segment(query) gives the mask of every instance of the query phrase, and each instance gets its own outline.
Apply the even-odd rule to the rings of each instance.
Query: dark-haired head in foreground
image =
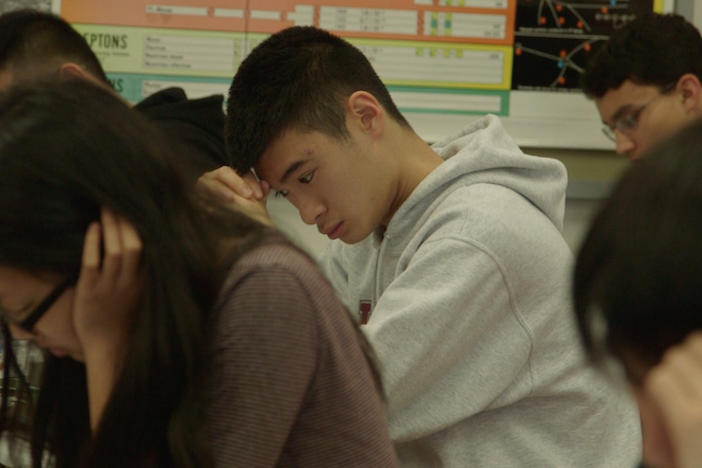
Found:
[[[702,122],[698,121],[656,148],[622,177],[611,196],[603,205],[594,220],[577,257],[573,286],[575,306],[579,327],[586,349],[592,357],[597,359],[612,355],[623,364],[629,381],[638,397],[644,419],[645,447],[650,456],[665,456],[666,444],[661,444],[661,421],[650,418],[648,399],[644,385],[648,372],[661,361],[664,353],[694,331],[702,328],[702,207]]]

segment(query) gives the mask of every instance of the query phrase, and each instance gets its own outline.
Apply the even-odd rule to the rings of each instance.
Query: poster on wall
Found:
[[[30,8],[42,11],[52,11],[53,4],[52,0],[3,0],[0,4],[0,14],[3,13],[22,8]]]
[[[654,7],[654,0],[631,1],[593,0],[574,3],[550,0],[518,0],[517,9],[517,22],[515,26],[514,65],[512,80],[512,90],[558,91],[563,92],[578,90],[580,75],[584,69],[591,53],[606,40],[612,32],[643,13],[652,11]]]
[[[515,29],[514,58],[511,92],[512,102],[509,115],[505,117],[505,124],[521,145],[574,148],[613,149],[613,144],[600,133],[601,123],[593,103],[587,100],[579,89],[581,75],[592,53],[606,41],[611,33],[645,12],[669,12],[673,10],[673,3],[654,0],[582,0],[572,1],[550,0],[518,0]]]
[[[341,35],[365,53],[410,123],[428,141],[435,141],[464,127],[467,123],[489,112],[500,116],[515,140],[522,146],[611,149],[612,145],[599,131],[601,124],[595,108],[578,89],[579,79],[588,57],[614,30],[646,11],[673,11],[673,0],[384,0],[186,0],[14,0],[15,5],[36,3],[63,16],[81,32],[98,56],[116,90],[133,103],[167,86],[181,86],[191,98],[220,92],[225,95],[232,77],[250,50],[275,31],[294,25],[314,25]]]

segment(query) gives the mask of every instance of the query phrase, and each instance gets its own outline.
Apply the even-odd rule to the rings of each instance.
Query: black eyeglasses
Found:
[[[75,283],[76,279],[73,275],[56,286],[54,290],[39,303],[29,315],[17,324],[20,328],[31,333],[36,323],[43,317],[46,312],[66,290]]]

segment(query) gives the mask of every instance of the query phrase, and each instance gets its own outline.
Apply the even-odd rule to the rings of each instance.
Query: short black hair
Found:
[[[702,214],[702,121],[698,121],[670,139],[663,142],[624,174],[610,197],[599,210],[577,256],[573,282],[573,296],[578,325],[586,348],[593,357],[611,353],[621,358],[624,352],[644,365],[655,366],[668,348],[681,342],[690,333],[702,327]]]
[[[586,95],[591,98],[600,98],[610,90],[619,88],[626,79],[638,84],[653,85],[662,88],[677,81],[683,74],[692,73],[702,80],[702,38],[695,26],[688,22],[681,15],[648,13],[638,17],[618,30],[595,52],[582,77],[582,87]]]
[[[293,128],[308,131],[320,131],[330,136],[342,139],[348,138],[343,101],[355,91],[364,90],[374,95],[388,114],[404,127],[409,125],[392,100],[388,91],[363,53],[348,42],[326,31],[310,26],[286,28],[271,36],[257,46],[241,64],[230,87],[225,128],[225,137],[227,149],[236,169],[241,172],[246,172],[256,165],[265,149],[286,130]]]
[[[58,16],[50,13],[29,9],[20,9],[0,15],[0,69],[10,69],[24,76],[33,76],[36,71],[43,72],[49,67],[55,67],[63,62],[70,61],[79,64],[94,76],[104,82],[109,83],[104,71],[98,59],[82,35],[72,28],[70,24]]]

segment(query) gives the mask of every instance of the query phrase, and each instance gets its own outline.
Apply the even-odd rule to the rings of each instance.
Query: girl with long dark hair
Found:
[[[22,428],[18,405],[10,404],[9,380],[21,374],[11,347],[12,337],[28,339],[47,350],[38,398],[30,410],[32,466],[80,467],[361,466],[389,467],[396,464],[376,381],[362,338],[313,262],[273,231],[245,216],[198,198],[173,163],[172,150],[161,134],[114,96],[83,81],[15,88],[0,98],[0,164],[4,181],[0,185],[0,308],[5,345],[0,429],[15,440]]]

